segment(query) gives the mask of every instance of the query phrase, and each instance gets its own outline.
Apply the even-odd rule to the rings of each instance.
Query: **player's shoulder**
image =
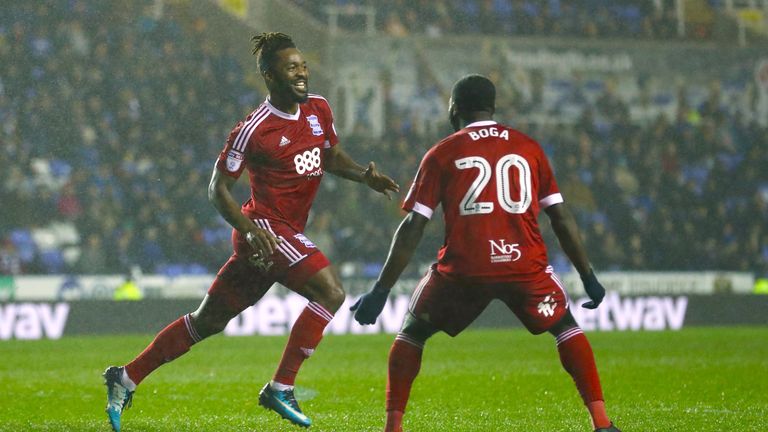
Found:
[[[324,101],[327,105],[328,102],[327,99],[323,96],[319,94],[313,93],[309,93],[307,97],[308,97],[308,100]]]
[[[265,121],[270,114],[270,108],[268,102],[265,100],[247,115],[241,124],[243,127],[247,126],[254,127],[259,125]]]
[[[439,158],[443,155],[447,153],[453,145],[453,144],[457,142],[457,132],[442,139],[430,147],[426,152],[424,158]]]
[[[232,131],[229,139],[232,143],[234,149],[240,151],[245,151],[248,145],[248,142],[252,141],[255,137],[260,135],[266,124],[271,116],[271,112],[268,102],[265,101],[245,116],[243,120],[239,121]]]
[[[310,93],[308,95],[306,104],[307,104],[311,107],[323,110],[330,110],[330,104],[327,99],[323,96],[318,94]]]
[[[474,133],[483,137],[489,136],[502,138],[514,142],[525,142],[534,144],[538,144],[533,138],[512,126],[502,123],[493,121],[481,126],[476,126],[473,128],[466,128],[461,131],[465,132],[465,136],[470,136],[470,133],[474,131]]]
[[[536,139],[517,129],[515,127],[500,123],[497,123],[496,126],[499,130],[496,134],[500,135],[504,134],[506,136],[506,140],[519,150],[524,150],[524,149],[538,153],[543,152],[543,149]]]

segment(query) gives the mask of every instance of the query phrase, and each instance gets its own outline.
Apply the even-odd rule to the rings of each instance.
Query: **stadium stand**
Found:
[[[476,34],[514,36],[574,37],[594,39],[607,38],[683,39],[704,41],[717,39],[732,38],[741,30],[749,29],[753,33],[765,35],[764,11],[758,8],[756,2],[727,0],[690,0],[685,2],[685,23],[681,25],[677,18],[679,4],[673,0],[614,0],[609,2],[598,0],[431,0],[410,1],[400,0],[381,2],[370,0],[333,0],[329,1],[293,0],[294,3],[316,17],[326,17],[342,30],[358,30],[372,22],[377,31],[396,36],[415,34],[437,37],[458,33],[469,35]],[[376,19],[368,19],[369,14]]]
[[[0,166],[4,172],[0,192],[0,274],[93,273],[121,274],[136,263],[147,273],[180,274],[213,272],[229,248],[229,229],[207,202],[206,189],[213,161],[232,125],[264,98],[238,57],[244,55],[206,39],[207,21],[154,13],[153,2],[50,1],[11,3],[0,10],[0,126]],[[646,75],[599,73],[545,74],[514,68],[516,48],[500,45],[503,66],[483,66],[482,71],[498,82],[500,118],[539,139],[553,160],[561,186],[584,228],[596,266],[602,269],[645,270],[742,270],[768,274],[768,130],[750,117],[751,73],[740,68],[701,84],[660,83]],[[351,88],[360,83],[349,105],[355,125],[340,118],[343,145],[359,159],[373,158],[404,186],[408,184],[425,149],[447,131],[444,112],[446,84],[472,68],[465,44],[432,44],[428,50],[402,41],[411,34],[443,35],[456,30],[480,34],[674,38],[666,2],[620,1],[550,1],[392,2],[377,14],[376,28],[391,37],[377,43],[392,44],[393,57],[369,59],[368,46],[354,41],[337,46],[336,53],[367,60],[364,67],[341,64],[339,76]],[[310,223],[309,235],[334,261],[352,264],[362,275],[376,274],[400,212],[395,205],[359,187],[338,182],[328,175]],[[295,2],[322,18],[324,6],[356,7],[366,2]],[[427,263],[440,239],[433,225],[418,260]],[[374,120],[373,100],[383,100],[383,124]],[[458,8],[477,19],[453,23],[450,18]],[[703,27],[689,37],[707,40],[714,31]],[[556,252],[553,261],[563,266],[564,258]],[[717,1],[709,4],[716,12],[723,7]],[[363,84],[378,79],[376,88]]]

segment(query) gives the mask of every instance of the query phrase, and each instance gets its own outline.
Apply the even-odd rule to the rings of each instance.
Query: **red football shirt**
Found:
[[[438,272],[458,278],[468,278],[480,282],[493,282],[530,279],[540,274],[547,266],[546,248],[539,230],[537,219],[540,210],[563,201],[547,158],[538,143],[520,132],[492,121],[483,121],[473,123],[438,143],[425,154],[402,208],[430,218],[438,205],[442,205],[445,222],[445,241],[438,253]]]
[[[338,140],[333,123],[332,111],[326,99],[321,96],[310,94],[308,100],[300,105],[296,113],[292,115],[282,112],[273,106],[268,99],[236,126],[229,135],[225,147],[219,155],[216,165],[219,171],[237,179],[246,167],[250,177],[251,198],[242,205],[242,213],[251,219],[266,218],[284,222],[300,233],[304,229],[310,208],[322,178],[324,150],[336,145]]]

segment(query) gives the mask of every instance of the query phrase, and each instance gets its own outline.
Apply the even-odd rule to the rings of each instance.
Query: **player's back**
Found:
[[[413,188],[406,200],[404,207],[409,210],[425,206],[433,210],[438,203],[442,205],[446,224],[445,243],[439,252],[438,271],[457,277],[469,277],[482,282],[493,282],[507,280],[525,280],[541,273],[547,266],[546,250],[538,228],[537,217],[540,209],[562,201],[546,157],[538,143],[518,131],[491,121],[474,123],[445,139],[432,148],[425,157]]]

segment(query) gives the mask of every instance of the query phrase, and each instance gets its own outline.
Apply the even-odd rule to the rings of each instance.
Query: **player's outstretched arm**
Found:
[[[423,235],[424,228],[429,220],[425,217],[412,211],[402,221],[395,234],[386,260],[378,279],[370,292],[362,296],[350,309],[355,312],[355,319],[361,324],[373,324],[383,309],[390,291],[392,287],[398,279],[409,262]]]
[[[364,167],[355,162],[348,154],[341,149],[339,145],[326,150],[324,165],[325,163],[325,170],[340,177],[357,182],[364,183],[372,189],[385,195],[391,199],[389,192],[399,192],[399,185],[391,178],[381,173],[377,170],[374,162],[369,162],[368,166]]]
[[[247,241],[253,248],[257,255],[256,258],[265,258],[271,256],[280,241],[269,232],[260,228],[240,212],[240,207],[231,194],[231,190],[237,179],[220,173],[219,168],[214,168],[211,180],[208,189],[208,196],[210,201],[226,221],[234,228],[245,235]]]
[[[581,306],[594,310],[602,301],[605,294],[605,290],[598,280],[590,264],[586,250],[581,240],[579,229],[573,216],[564,203],[559,203],[546,208],[545,211],[550,219],[552,227],[564,251],[576,268],[580,275],[586,291],[591,300]]]

